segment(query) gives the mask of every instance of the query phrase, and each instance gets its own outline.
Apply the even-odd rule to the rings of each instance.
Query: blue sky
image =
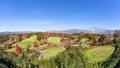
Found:
[[[120,29],[120,1],[118,0],[0,0],[0,32],[3,31],[42,31],[55,30],[72,29],[88,29],[92,27],[96,27],[108,29]]]

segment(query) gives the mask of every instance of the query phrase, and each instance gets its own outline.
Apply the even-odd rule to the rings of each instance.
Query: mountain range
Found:
[[[70,34],[83,32],[88,33],[101,34],[112,34],[117,30],[113,30],[100,28],[92,27],[94,28],[86,29],[87,30],[83,29],[75,29],[61,30],[57,30],[47,31],[50,32],[63,33],[70,33]],[[4,32],[0,32],[0,34],[13,34],[26,33],[33,33],[33,31],[22,31],[18,32],[20,31],[15,32],[11,32],[8,31]]]
[[[56,32],[65,33],[69,33],[73,34],[74,33],[78,33],[83,32],[88,33],[101,34],[112,34],[117,30],[112,30],[100,28],[92,27],[94,28],[86,29],[87,30],[83,29],[74,29],[62,30],[56,31],[58,30],[49,31],[52,32]]]
[[[0,35],[7,34],[17,34],[30,33],[35,33],[31,31],[17,31],[13,32],[9,31],[4,31],[6,32],[0,32]]]

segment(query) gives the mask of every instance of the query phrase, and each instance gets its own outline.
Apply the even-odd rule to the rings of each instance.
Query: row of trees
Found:
[[[40,32],[36,33],[38,41],[39,40],[40,40],[44,38],[45,39],[47,39],[49,37],[58,37],[67,38],[71,38],[73,36],[71,34],[59,33],[46,32]]]
[[[89,44],[94,45],[101,45],[112,44],[113,42],[114,41],[110,39],[107,35],[103,34],[81,34],[83,35],[78,34],[77,37],[78,35],[78,41],[79,41],[84,38],[88,38],[89,41],[88,42]]]
[[[22,34],[12,35],[9,36],[9,42],[20,41],[24,39],[30,38],[29,37],[33,34],[29,33],[24,33],[26,34]]]
[[[9,39],[9,37],[8,39],[9,35],[0,35],[0,44],[1,44],[7,40]]]
[[[70,34],[61,33],[57,33],[45,32],[41,33],[43,32],[38,32],[37,34],[36,32],[37,38],[38,42],[39,40],[40,45],[45,44],[51,45],[53,43],[47,42],[47,39],[50,37],[56,37],[54,36],[59,37],[63,38],[61,39],[61,43],[68,43],[66,42],[71,43],[72,43],[77,40],[74,40],[78,38],[76,38]],[[64,38],[68,38],[69,39],[64,39]],[[35,41],[35,43],[36,43],[36,42]]]

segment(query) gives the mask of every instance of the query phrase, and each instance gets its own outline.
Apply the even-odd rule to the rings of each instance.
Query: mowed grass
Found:
[[[52,47],[47,49],[45,53],[46,59],[50,59],[48,58],[53,57],[62,52],[66,50],[65,49],[64,46],[61,46],[57,47]]]
[[[79,41],[81,42],[87,42],[89,40],[85,38],[84,38]]]
[[[47,41],[51,43],[56,44],[60,42],[61,38],[59,37],[49,37]]]
[[[20,47],[24,48],[28,48],[26,47],[33,45],[34,41],[37,40],[37,36],[35,35],[31,36],[30,38],[23,40],[22,41],[18,43]]]
[[[115,48],[109,45],[110,46],[99,46],[92,49],[90,49],[87,51],[86,51],[85,55],[88,59],[89,61],[94,62],[101,62],[106,60],[111,56],[115,49]]]

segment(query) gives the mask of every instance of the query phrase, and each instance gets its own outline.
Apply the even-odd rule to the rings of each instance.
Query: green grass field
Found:
[[[23,40],[22,41],[18,43],[20,47],[25,48],[34,44],[33,43],[36,39],[37,41],[37,36],[35,35],[31,36],[30,38]]]
[[[49,59],[51,57],[53,57],[60,53],[64,51],[66,49],[62,46],[58,46],[60,47],[52,47],[47,49],[46,52],[46,58]]]
[[[96,62],[101,62],[106,60],[111,56],[114,51],[114,47],[113,47],[109,45],[110,46],[100,46],[90,49],[86,51],[85,55],[88,59],[89,61]]]
[[[60,42],[61,38],[59,37],[49,37],[47,41],[51,43],[56,44]]]
[[[60,47],[51,47],[47,49],[46,48],[45,56],[46,54],[46,59],[50,59],[48,58],[53,57],[55,56],[61,52],[65,50],[66,49],[62,46],[58,46]],[[29,46],[29,45],[33,45],[34,40],[38,40],[37,39],[36,35],[35,35],[31,36],[31,37],[20,42],[19,41],[19,46],[23,48],[25,48]],[[61,38],[57,37],[49,37],[48,40],[48,42],[50,42],[54,44],[59,43]],[[43,46],[44,47],[42,44],[41,48]],[[46,44],[46,46],[47,46],[47,45]]]
[[[87,57],[89,61],[96,62],[100,62],[104,61],[109,58],[112,54],[114,50],[114,47],[113,47],[109,45],[110,46],[99,46],[88,49],[84,49],[86,50],[84,51],[83,52],[85,56],[86,57]],[[46,57],[44,58],[49,59],[51,57],[53,57],[62,52],[66,50],[65,49],[63,46],[58,46],[60,47],[51,47],[47,49],[46,50],[45,55]],[[18,43],[20,47],[25,48],[29,46],[30,44],[30,46],[33,45],[34,40],[37,40],[37,36],[35,35],[31,36],[30,38],[23,40],[22,41]],[[47,41],[52,43],[55,44],[60,42],[61,38],[59,37],[49,37]],[[72,45],[75,46],[79,46],[77,43],[76,45]]]
[[[87,42],[89,40],[85,38],[84,38],[79,41],[81,42]]]

